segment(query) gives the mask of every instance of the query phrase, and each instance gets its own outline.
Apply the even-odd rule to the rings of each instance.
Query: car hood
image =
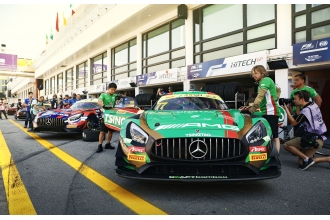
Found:
[[[243,115],[239,110],[228,110],[224,111],[214,110],[202,110],[200,111],[146,111],[145,116],[146,122],[149,128],[157,132],[166,137],[174,137],[183,136],[192,137],[192,133],[200,133],[206,136],[237,136],[236,133],[240,131],[245,125],[245,119]]]
[[[38,118],[64,118],[64,119],[77,114],[81,114],[85,112],[87,110],[85,109],[79,110],[65,109],[62,109],[58,110],[50,110],[42,112],[39,114]]]

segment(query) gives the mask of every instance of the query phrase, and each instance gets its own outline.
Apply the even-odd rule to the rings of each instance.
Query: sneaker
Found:
[[[25,128],[27,128],[26,124],[24,127]]]
[[[99,143],[98,148],[96,152],[97,153],[99,153],[103,151],[102,145],[100,144]]]
[[[33,129],[30,128],[26,131],[30,132],[33,132]]]
[[[306,170],[307,169],[315,163],[310,157],[308,160],[308,162],[303,161],[303,164],[301,168],[299,169],[303,170]]]
[[[105,147],[103,148],[108,149],[115,149],[115,147],[114,147],[109,143],[105,144]]]

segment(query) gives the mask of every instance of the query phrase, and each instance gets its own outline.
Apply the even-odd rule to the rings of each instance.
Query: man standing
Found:
[[[22,104],[21,99],[18,99],[17,107],[17,111],[21,109],[22,109]]]
[[[79,94],[77,94],[77,101],[81,101],[82,99],[81,100],[81,95]]]
[[[2,121],[2,114],[4,114],[5,118],[8,119],[6,113],[5,109],[5,105],[1,99],[0,102],[0,118]]]
[[[55,94],[54,93],[53,98],[51,101],[51,109],[57,109],[58,108],[58,104],[57,95]]]
[[[311,166],[316,163],[326,162],[330,162],[330,156],[324,156],[318,157],[314,155],[317,151],[321,149],[324,144],[326,138],[323,134],[328,131],[322,118],[322,114],[317,104],[310,102],[310,97],[308,91],[304,90],[302,91],[298,91],[294,93],[294,101],[296,105],[303,106],[299,114],[296,119],[294,119],[286,105],[283,106],[287,113],[290,123],[294,126],[298,125],[302,125],[305,130],[312,133],[316,133],[318,136],[316,140],[317,143],[309,148],[302,148],[301,143],[301,137],[296,137],[288,141],[284,144],[284,148],[288,151],[295,155],[299,157],[298,163],[299,169],[304,170],[308,169]]]
[[[45,107],[46,106],[43,106],[44,99],[43,95],[42,97],[41,95],[37,101],[36,99],[32,101],[31,108],[31,112],[32,122],[33,122],[35,118],[41,110],[42,111],[46,110]],[[33,131],[33,127],[34,126],[30,127],[28,131]]]
[[[98,104],[105,109],[108,109],[113,108],[116,102],[118,94],[115,94],[116,88],[117,90],[117,86],[115,83],[111,83],[108,85],[108,89],[107,93],[102,93],[99,98],[98,100]],[[101,130],[99,136],[99,144],[96,152],[99,153],[103,151],[103,149],[102,145],[105,135],[106,131],[108,133],[107,138],[107,142],[105,145],[105,149],[115,149],[115,147],[110,144],[112,137],[113,130],[105,126],[104,121],[102,118],[101,125]]]
[[[72,96],[72,97],[69,101],[71,107],[77,100],[76,95],[76,94],[77,93],[73,93]]]
[[[26,115],[24,128],[27,128],[28,123],[29,124],[29,128],[33,128],[32,123],[32,117],[30,112],[31,108],[32,101],[34,100],[33,96],[33,92],[29,92],[28,94],[28,98],[25,99],[23,104],[23,108],[24,107],[26,111]]]
[[[315,89],[311,87],[305,85],[306,77],[304,74],[299,74],[295,76],[294,80],[294,84],[296,88],[291,92],[290,98],[293,99],[294,99],[294,94],[295,92],[304,90],[308,92],[311,99],[310,101],[314,101],[318,106],[320,108],[322,103],[322,99]],[[294,115],[294,117],[299,114],[302,106],[297,106],[297,105],[295,106],[290,106],[291,108],[292,115]]]
[[[67,109],[70,108],[70,104],[69,95],[66,94],[62,102],[63,104],[63,108]]]

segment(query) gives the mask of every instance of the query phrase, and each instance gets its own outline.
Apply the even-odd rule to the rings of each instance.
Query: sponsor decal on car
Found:
[[[155,130],[172,129],[186,128],[193,127],[210,128],[217,128],[221,129],[230,130],[239,131],[239,129],[237,126],[225,124],[215,124],[197,123],[187,123],[183,124],[176,124],[162,125],[156,128]]]
[[[264,146],[251,146],[253,147],[249,147],[250,152],[267,152],[267,148]]]
[[[186,135],[186,137],[209,137],[212,135],[208,133],[189,133],[184,135]]]
[[[229,177],[227,176],[169,176],[170,179],[226,179]]]
[[[75,124],[70,124],[65,127],[69,128],[77,128],[77,125]]]
[[[267,160],[267,153],[263,153],[259,154],[252,154],[248,155],[250,156],[250,161],[254,161]]]
[[[105,123],[108,123],[121,126],[123,122],[126,118],[113,115],[107,114],[106,113],[104,120],[105,118]]]
[[[147,156],[143,155],[129,154],[128,153],[127,159],[133,161],[144,162],[146,161],[146,157]]]
[[[145,151],[145,147],[144,147],[130,146],[132,147],[128,147],[129,152],[135,152],[144,153]]]

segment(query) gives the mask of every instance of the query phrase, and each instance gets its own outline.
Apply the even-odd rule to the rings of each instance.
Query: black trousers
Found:
[[[0,110],[0,119],[2,119],[2,114],[4,114],[5,118],[8,119],[7,115],[5,110]]]

